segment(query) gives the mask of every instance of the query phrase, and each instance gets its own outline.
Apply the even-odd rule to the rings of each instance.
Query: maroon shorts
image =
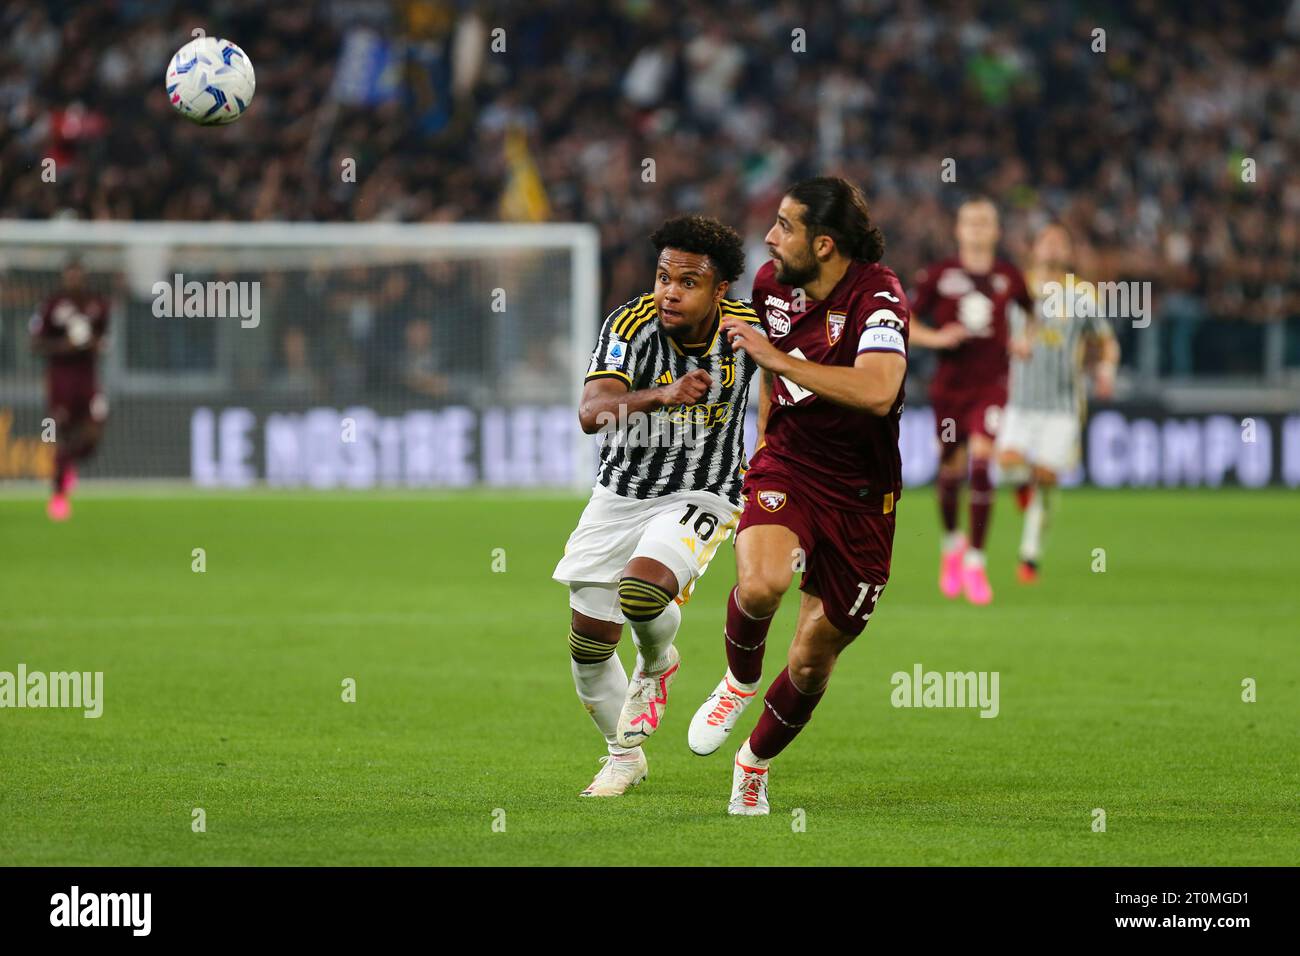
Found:
[[[750,468],[743,486],[743,510],[736,535],[753,525],[782,525],[795,533],[805,554],[801,590],[821,598],[827,619],[841,632],[857,635],[864,629],[889,576],[895,525],[894,498],[888,495],[877,512],[849,511],[826,504],[823,497],[810,492],[807,480],[794,480],[773,469]]]
[[[1007,398],[1007,390],[1003,387],[992,387],[960,392],[933,392],[930,397],[934,415],[936,436],[941,444],[964,444],[972,435],[981,435],[990,439],[996,438]]]
[[[58,423],[66,425],[78,424],[85,421],[103,422],[107,416],[107,402],[94,377],[65,373],[50,376],[47,381],[47,406],[49,415]]]

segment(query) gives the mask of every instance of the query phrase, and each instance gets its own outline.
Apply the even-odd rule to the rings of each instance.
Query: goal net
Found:
[[[28,320],[62,285],[62,269],[71,258],[80,260],[89,288],[108,299],[111,331],[98,370],[110,411],[105,436],[87,475],[129,479],[183,479],[208,487],[268,486],[330,488],[503,486],[590,486],[592,448],[575,426],[574,407],[598,325],[598,244],[595,228],[586,225],[17,222],[0,222],[0,480],[45,478],[53,464],[53,447],[42,440],[45,407],[42,360],[30,353]]]

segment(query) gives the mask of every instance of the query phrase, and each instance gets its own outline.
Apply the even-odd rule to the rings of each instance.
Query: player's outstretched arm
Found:
[[[704,396],[712,385],[711,375],[701,369],[696,369],[670,385],[632,391],[620,380],[609,378],[595,379],[585,384],[579,408],[579,420],[584,433],[593,434],[603,429],[615,427],[630,414],[651,412],[666,406],[695,404]]]
[[[781,353],[788,363],[784,370],[774,369],[775,372],[831,402],[880,416],[888,414],[896,399],[906,373],[907,361],[903,355],[893,352],[866,352],[857,356],[853,367],[823,365],[802,359],[792,358]]]
[[[858,355],[853,367],[823,365],[788,355],[771,344],[768,339],[747,323],[724,319],[723,326],[734,348],[748,352],[758,365],[806,389],[831,402],[883,416],[892,408],[906,373],[907,359],[898,352],[865,352]]]
[[[920,321],[917,315],[913,313],[909,329],[908,345],[931,349],[944,350],[956,348],[968,337],[965,327],[957,323],[951,323],[938,329],[933,328]]]

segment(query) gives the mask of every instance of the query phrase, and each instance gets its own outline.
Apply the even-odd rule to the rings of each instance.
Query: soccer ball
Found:
[[[166,72],[165,87],[171,107],[187,118],[201,125],[228,124],[239,118],[251,103],[255,88],[254,70],[251,62],[241,48],[227,40],[203,36],[188,42],[172,57]]]

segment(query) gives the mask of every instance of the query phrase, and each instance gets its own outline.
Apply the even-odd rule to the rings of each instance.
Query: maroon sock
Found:
[[[788,745],[810,719],[814,709],[824,694],[825,688],[813,694],[803,694],[792,682],[785,667],[766,693],[764,710],[749,740],[750,749],[756,757],[766,760],[772,759]]]
[[[761,679],[762,666],[766,637],[772,618],[755,619],[748,616],[737,603],[737,588],[733,587],[729,597],[724,637],[726,654],[731,673],[735,679],[747,684],[756,683]]]
[[[73,456],[61,448],[56,453],[54,475],[53,479],[54,493],[59,494],[63,493],[67,479],[69,469],[73,463]]]
[[[990,462],[986,459],[973,459],[971,465],[970,516],[970,546],[978,551],[983,549],[990,520],[993,496],[992,485],[989,474]]]
[[[954,532],[957,528],[957,519],[960,487],[962,482],[960,477],[948,477],[940,472],[937,481],[939,503],[944,530],[949,533]]]

